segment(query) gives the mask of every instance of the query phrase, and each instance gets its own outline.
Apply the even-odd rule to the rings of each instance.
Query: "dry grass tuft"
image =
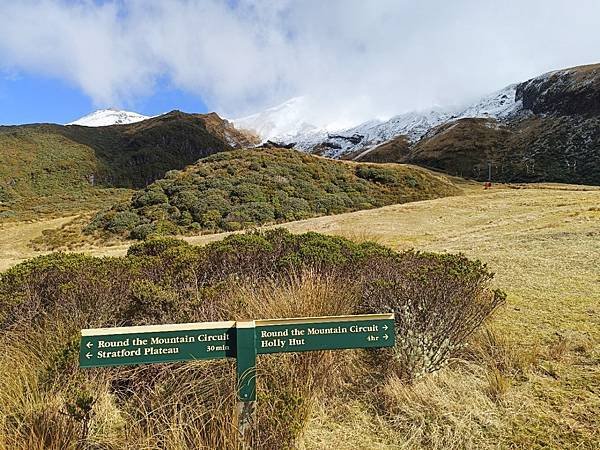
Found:
[[[314,270],[308,269],[292,273],[285,280],[260,280],[244,279],[233,285],[230,290],[231,294],[231,303],[237,306],[238,313],[237,320],[252,318],[266,318],[307,317],[352,314],[356,310],[358,295],[358,286],[349,285],[348,281],[330,274],[321,274]]]
[[[149,448],[187,449],[192,448],[241,448],[235,414],[235,367],[233,361],[199,361],[194,363],[169,366],[168,370],[158,365],[104,370],[79,371],[64,342],[71,342],[78,329],[70,317],[49,317],[36,329],[18,326],[4,332],[0,341],[0,348],[13,350],[1,352],[0,360],[0,449]],[[360,362],[356,352],[316,352],[261,357],[257,368],[259,400],[255,421],[254,446],[265,449],[290,448],[300,444],[308,420],[320,398],[343,389],[360,369]],[[279,283],[272,280],[248,280],[232,285],[230,301],[251,317],[310,316],[344,314],[354,307],[354,293],[345,289],[337,278],[320,275],[312,271],[297,272]],[[72,407],[90,395],[94,398],[88,418],[78,413],[84,410]]]

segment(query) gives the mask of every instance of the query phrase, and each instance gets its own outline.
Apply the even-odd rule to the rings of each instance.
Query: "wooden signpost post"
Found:
[[[395,344],[394,314],[368,314],[362,315],[240,321],[230,321],[92,329],[84,329],[81,333],[79,361],[82,368],[104,367],[213,359],[236,358],[237,373],[238,421],[240,433],[246,434],[256,398],[256,358],[261,354],[326,350],[391,347]]]

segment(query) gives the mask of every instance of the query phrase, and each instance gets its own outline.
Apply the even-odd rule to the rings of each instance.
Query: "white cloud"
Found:
[[[316,121],[355,121],[438,105],[460,104],[477,96],[552,69],[599,61],[600,37],[597,25],[600,14],[600,3],[594,0],[580,0],[576,5],[566,0],[545,0],[489,2],[470,0],[445,1],[351,0],[262,1],[178,0],[163,1],[141,0],[115,2],[25,0],[0,4],[0,69],[33,72],[64,79],[80,87],[99,107],[127,103],[153,92],[157,78],[165,78],[176,87],[200,95],[211,108],[231,116],[252,112],[301,94],[311,97]]]

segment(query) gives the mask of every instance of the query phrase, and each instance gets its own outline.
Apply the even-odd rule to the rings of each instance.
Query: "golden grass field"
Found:
[[[359,398],[329,399],[315,406],[303,439],[305,448],[343,448],[600,448],[600,189],[557,185],[535,185],[518,188],[504,186],[486,190],[477,185],[466,185],[464,195],[289,223],[284,226],[294,232],[313,231],[344,236],[356,240],[372,240],[396,249],[412,248],[438,252],[460,252],[486,262],[496,274],[495,284],[508,293],[507,303],[476,338],[468,358],[410,386],[391,381],[382,393],[396,421],[383,420]],[[63,218],[43,222],[0,224],[0,271],[39,253],[27,245],[46,228],[58,228],[73,218]],[[82,251],[97,255],[124,255],[127,244],[110,247],[88,247]],[[192,243],[200,244],[221,238],[222,234],[184,238]]]

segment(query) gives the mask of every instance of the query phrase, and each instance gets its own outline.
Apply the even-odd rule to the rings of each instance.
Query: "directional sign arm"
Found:
[[[355,348],[371,348],[390,347],[394,345],[394,340],[389,337],[394,335],[394,314],[368,314],[366,315],[308,318],[265,320],[256,321],[256,347],[259,354],[324,350],[350,349]]]
[[[218,359],[235,356],[235,322],[231,321],[224,322],[214,322],[145,326],[91,329],[82,330],[79,359],[81,368],[96,367],[106,367],[155,363],[179,362],[184,361],[206,359]]]

